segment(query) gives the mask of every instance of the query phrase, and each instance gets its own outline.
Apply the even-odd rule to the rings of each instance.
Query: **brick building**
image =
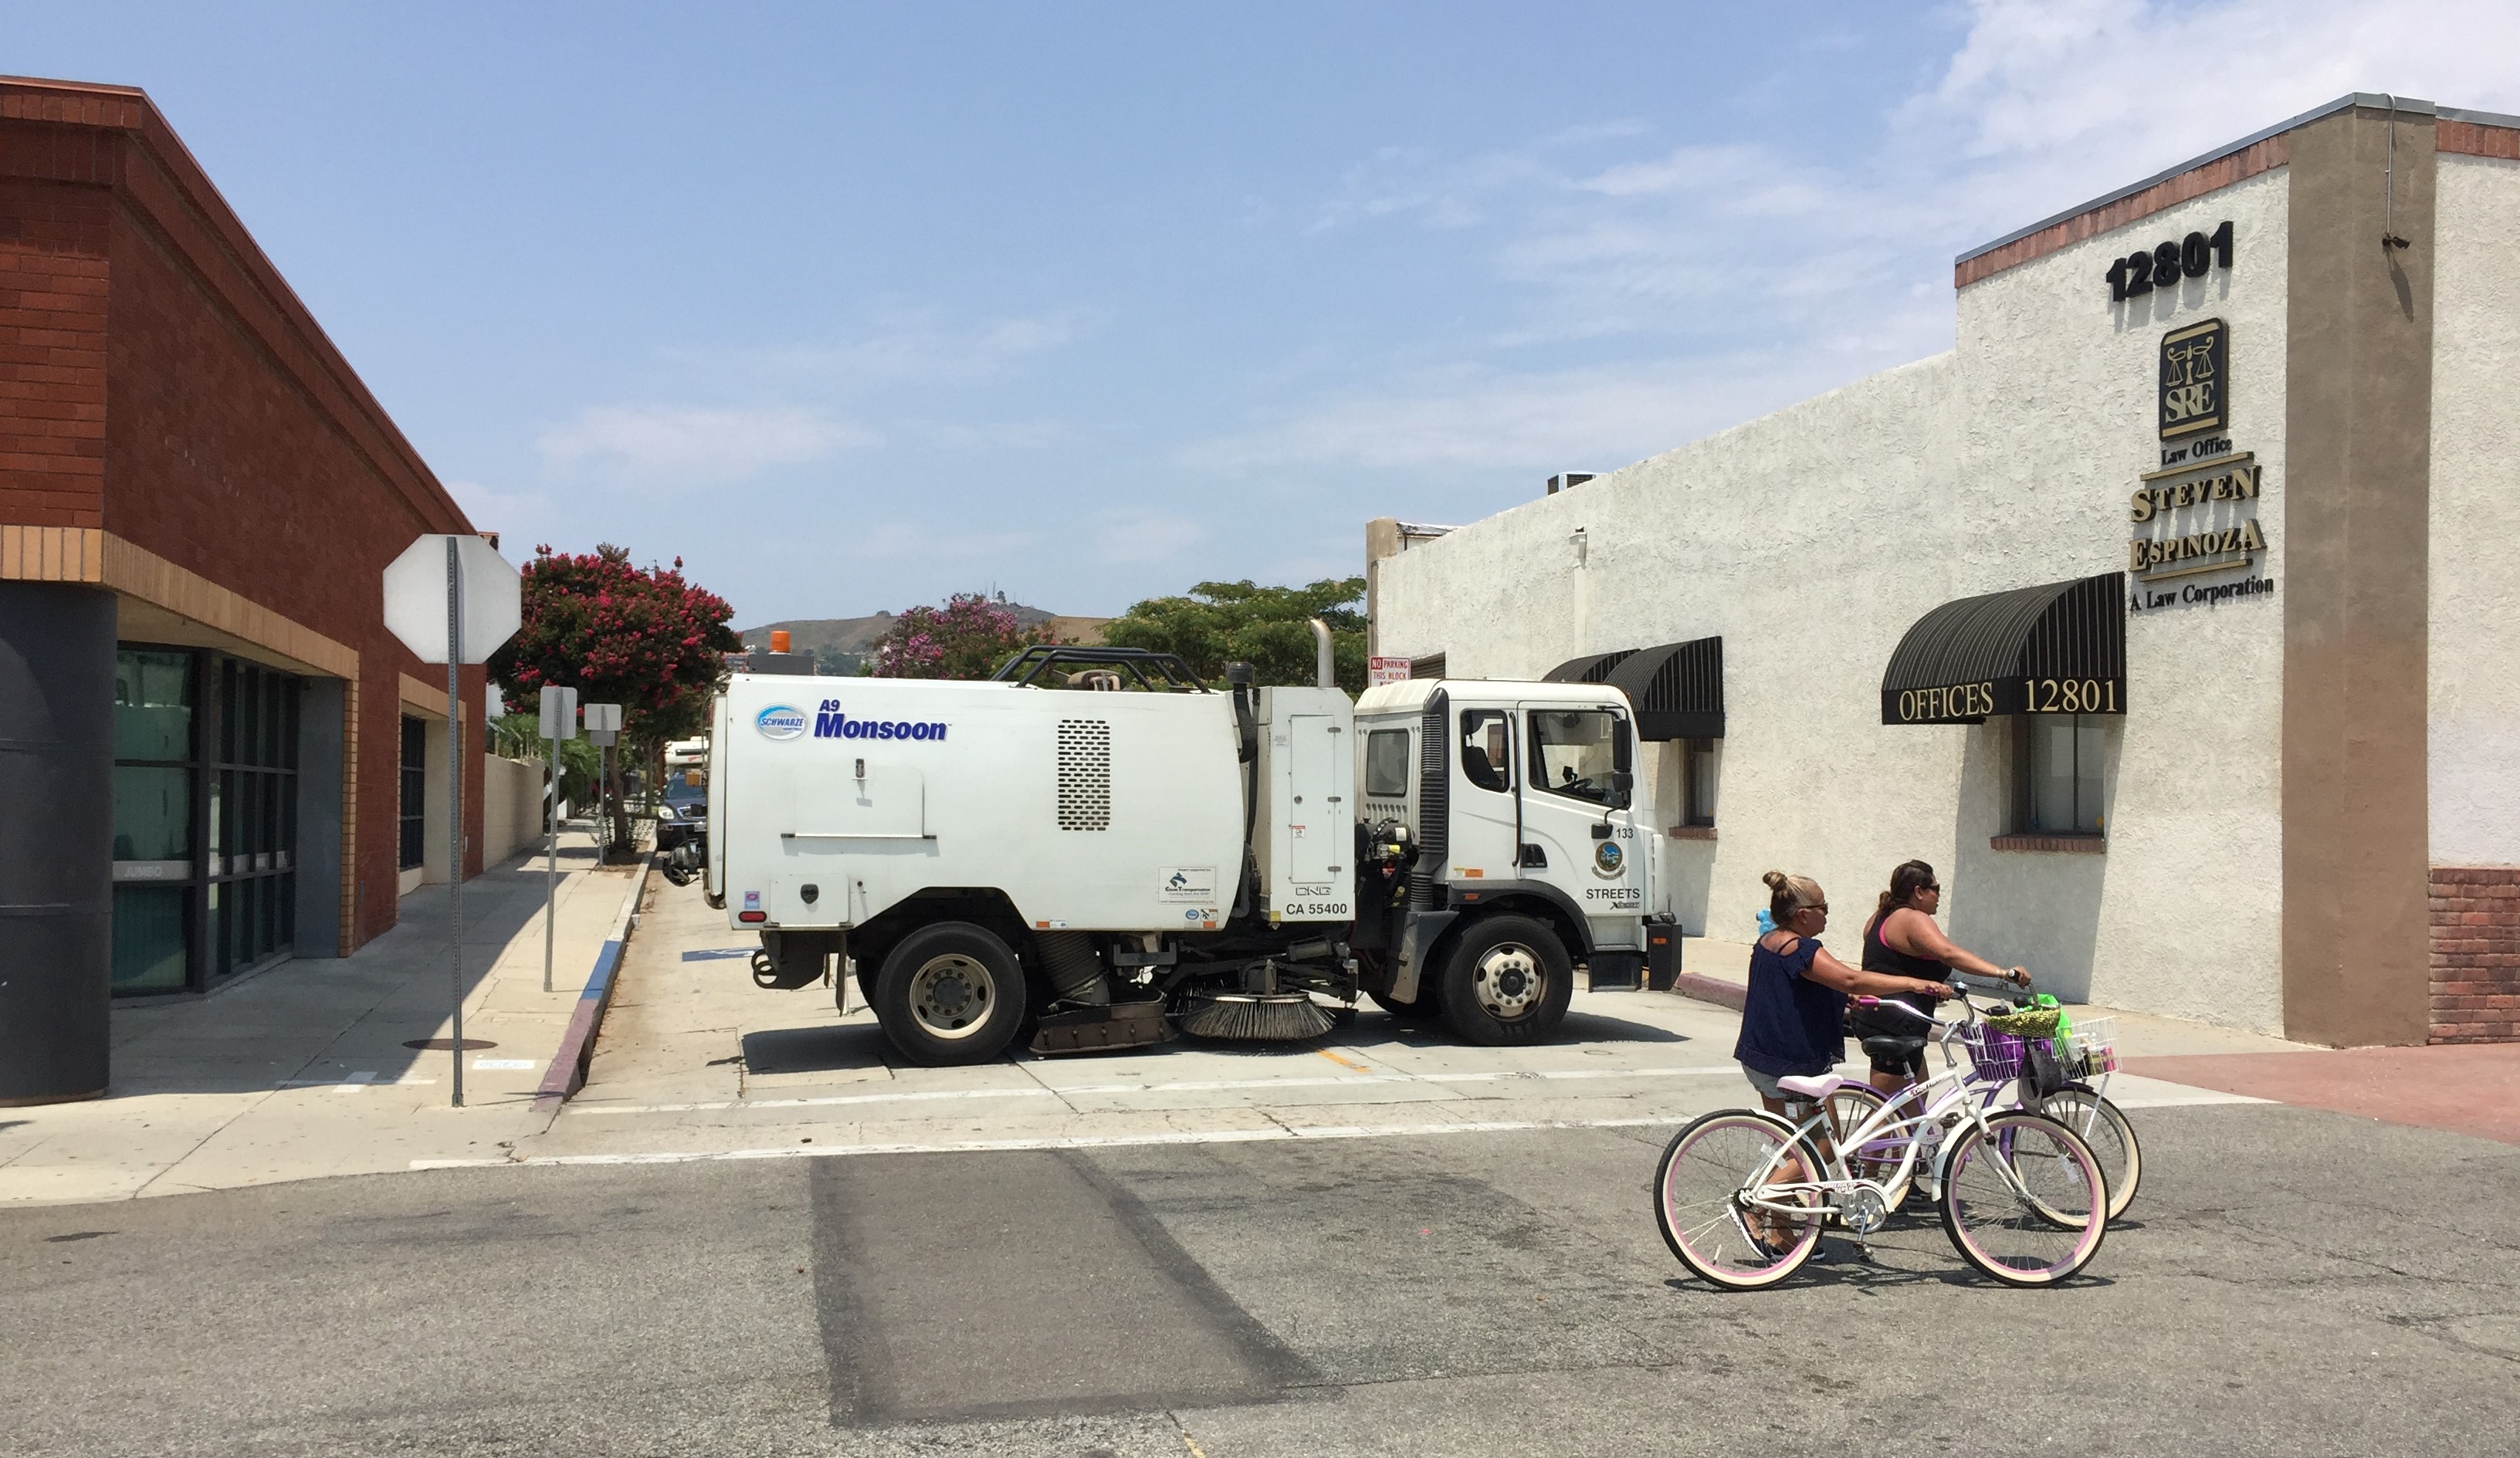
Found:
[[[445,681],[384,631],[379,574],[418,534],[472,531],[465,515],[330,340],[143,92],[117,87],[0,78],[0,1104],[94,1095],[106,1086],[110,998],[203,991],[285,956],[341,956],[395,923],[398,894],[444,875],[445,836],[424,807],[443,803]],[[481,723],[482,671],[465,671],[465,723]],[[467,757],[467,821],[481,805],[478,755]]]

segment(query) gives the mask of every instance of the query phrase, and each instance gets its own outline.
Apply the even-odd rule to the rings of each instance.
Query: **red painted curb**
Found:
[[[596,1041],[617,983],[617,972],[627,942],[636,927],[653,857],[652,851],[636,871],[612,936],[604,944],[535,1097],[536,1112],[553,1113],[584,1085]]]
[[[1675,978],[1674,992],[1685,996],[1728,1007],[1735,1011],[1743,1010],[1746,998],[1746,986],[1701,975],[1681,972]]]

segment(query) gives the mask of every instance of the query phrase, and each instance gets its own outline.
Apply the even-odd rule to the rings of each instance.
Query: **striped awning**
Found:
[[[1551,682],[1606,684],[1623,691],[1637,711],[1638,736],[1644,741],[1722,737],[1725,731],[1722,639],[1710,638],[1583,657],[1559,665],[1545,677]]]
[[[1544,682],[1560,683],[1604,683],[1612,669],[1639,651],[1632,649],[1578,657],[1560,664],[1544,675]]]
[[[2127,706],[2125,633],[2127,598],[2124,572],[2114,573],[1958,599],[1931,610],[1908,631],[1889,662],[1881,686],[1883,724],[1978,724],[1990,716],[2042,713],[2125,714]]]

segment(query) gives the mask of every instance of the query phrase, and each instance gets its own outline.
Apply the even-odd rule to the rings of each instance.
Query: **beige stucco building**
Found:
[[[1747,941],[1770,867],[1819,875],[1840,907],[1832,938],[1849,953],[1893,864],[1919,856],[1940,868],[1951,934],[2075,997],[2349,1044],[2510,1038],[2520,1030],[2520,573],[2506,548],[2520,537],[2520,119],[2358,94],[1965,254],[1956,263],[1957,347],[1435,537],[1370,527],[1375,653],[1442,662],[1449,677],[1607,677],[1679,732],[1644,762],[1670,912],[1688,934]]]

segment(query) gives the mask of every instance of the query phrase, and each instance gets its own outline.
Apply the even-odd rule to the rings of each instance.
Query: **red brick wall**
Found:
[[[2431,1043],[2520,1040],[2520,867],[2435,867],[2431,871],[2430,898],[2431,952]]]
[[[0,155],[0,522],[35,526],[96,528],[102,526],[105,455],[108,209],[105,190],[71,183],[5,176],[9,158]]]
[[[353,946],[393,924],[397,898],[399,675],[443,685],[443,669],[420,664],[382,628],[382,572],[420,533],[469,529],[460,514],[407,486],[405,464],[380,452],[377,431],[362,428],[349,396],[295,342],[277,315],[255,318],[257,298],[237,298],[239,280],[218,277],[234,265],[184,211],[120,206],[113,215],[112,310],[107,376],[112,429],[106,445],[106,526],[115,534],[356,649],[361,662]],[[479,846],[480,766],[468,755],[468,831]],[[480,724],[480,670],[467,673],[468,726]],[[136,192],[147,190],[148,158],[128,161]]]
[[[0,524],[101,528],[357,651],[353,947],[396,920],[399,677],[443,684],[443,671],[419,664],[382,627],[381,571],[418,535],[472,527],[145,97],[131,89],[0,79]],[[468,755],[468,871],[478,870],[480,765]],[[467,726],[480,725],[482,674],[467,672]]]

